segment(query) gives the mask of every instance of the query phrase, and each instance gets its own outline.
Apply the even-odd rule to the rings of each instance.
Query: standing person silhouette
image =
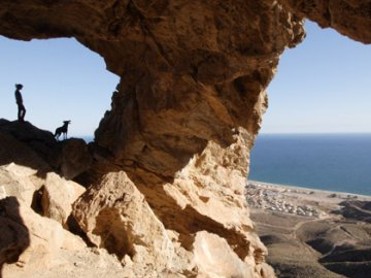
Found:
[[[23,85],[21,84],[15,84],[16,89],[15,94],[16,101],[18,108],[18,121],[23,122],[24,122],[24,118],[26,113],[26,110],[23,104],[23,99],[20,91],[23,87]]]

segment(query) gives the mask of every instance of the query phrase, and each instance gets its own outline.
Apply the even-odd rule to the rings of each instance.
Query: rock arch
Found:
[[[186,252],[200,254],[203,245],[212,250],[213,245],[225,246],[224,239],[238,257],[229,258],[252,275],[267,276],[262,264],[266,251],[256,235],[248,214],[243,192],[249,161],[249,151],[260,128],[261,117],[267,107],[265,90],[273,77],[281,53],[288,47],[293,47],[305,37],[302,20],[305,16],[317,22],[323,27],[331,27],[352,38],[367,43],[371,42],[370,1],[292,0],[237,1],[182,1],[109,0],[105,1],[80,0],[74,1],[6,1],[0,3],[0,34],[14,39],[27,40],[34,38],[72,37],[104,57],[108,69],[121,77],[119,92],[112,97],[112,108],[103,118],[96,132],[95,153],[96,161],[89,175],[94,185],[75,205],[75,216],[92,241],[100,245],[100,229],[96,229],[91,211],[109,210],[111,215],[117,215],[118,219],[98,223],[102,227],[129,232],[130,236],[125,242],[125,246],[130,246],[132,259],[139,264],[144,262],[137,258],[146,254],[156,247],[139,236],[145,229],[138,226],[138,215],[118,220],[124,211],[154,211],[154,216],[149,220],[156,228],[158,237],[170,232]],[[148,206],[138,209],[119,205],[126,197],[142,193]],[[192,261],[200,271],[212,271],[213,267],[207,266],[190,255]],[[164,248],[163,258],[176,257],[174,248]],[[127,192],[117,188],[117,184],[125,184]],[[99,192],[113,196],[107,199],[102,197]],[[219,237],[205,235],[204,230]],[[97,209],[96,197],[101,201]],[[146,247],[144,251],[137,245]],[[116,230],[110,234],[119,234]]]

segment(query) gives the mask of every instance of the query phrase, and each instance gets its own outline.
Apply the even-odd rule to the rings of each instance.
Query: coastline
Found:
[[[268,186],[280,187],[294,190],[303,191],[311,191],[321,193],[336,194],[342,196],[356,196],[362,198],[371,199],[371,195],[367,195],[358,193],[345,192],[333,190],[318,189],[316,188],[305,187],[294,185],[283,184],[266,182],[263,181],[253,180],[248,179],[247,183],[259,184],[263,185]]]
[[[371,196],[343,192],[339,192],[268,183],[248,179],[246,186],[246,198],[250,211],[250,215],[255,224],[257,232],[262,241],[268,248],[267,262],[275,269],[277,277],[367,277],[371,270]]]
[[[346,135],[338,134],[329,135],[321,134],[288,134],[284,135],[274,135],[258,137],[251,151],[250,160],[250,171],[248,179],[277,184],[296,186],[324,190],[350,193],[371,196],[371,177],[369,174],[369,170],[371,163],[371,134],[350,134]]]
[[[342,209],[342,204],[345,202],[356,201],[364,202],[371,201],[371,196],[343,192],[339,192],[300,187],[275,184],[249,180],[246,186],[246,198],[249,205],[252,210],[266,210],[270,211],[309,217],[324,218],[328,217],[333,214]]]

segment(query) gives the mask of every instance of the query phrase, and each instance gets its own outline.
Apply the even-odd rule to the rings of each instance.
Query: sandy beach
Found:
[[[268,262],[275,268],[277,277],[371,277],[371,196],[353,194],[265,183],[256,181],[248,181],[246,188],[246,196],[251,212],[251,218],[255,221],[258,233],[262,240],[268,248]]]

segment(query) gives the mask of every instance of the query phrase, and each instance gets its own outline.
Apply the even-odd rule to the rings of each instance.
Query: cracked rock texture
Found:
[[[122,77],[117,90],[113,93],[111,110],[106,112],[95,134],[96,138],[92,148],[94,159],[89,170],[79,179],[88,189],[75,203],[72,212],[77,222],[92,243],[116,255],[122,260],[125,271],[133,270],[133,276],[151,276],[248,277],[268,277],[274,274],[264,262],[267,251],[255,232],[244,197],[244,187],[249,165],[249,152],[260,127],[262,115],[267,107],[266,88],[274,76],[280,55],[286,47],[294,47],[305,38],[302,19],[306,17],[316,21],[323,27],[331,27],[352,38],[367,43],[371,42],[370,1],[328,0],[297,1],[293,0],[222,0],[205,1],[197,0],[106,0],[47,1],[33,0],[21,1],[5,0],[0,2],[0,34],[15,39],[24,40],[63,37],[72,37],[105,58],[107,69]],[[219,259],[208,255],[222,251],[228,262],[221,267]]]

